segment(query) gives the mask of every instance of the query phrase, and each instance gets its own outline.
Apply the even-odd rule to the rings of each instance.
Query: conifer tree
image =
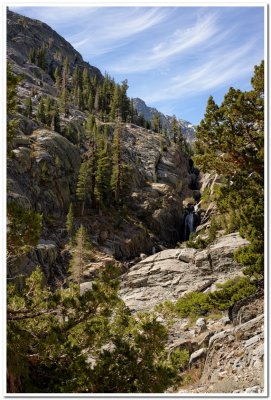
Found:
[[[72,203],[70,203],[69,210],[67,216],[66,223],[66,227],[70,241],[72,241],[74,233],[74,216],[73,207]]]
[[[52,117],[51,127],[52,129],[53,130],[59,133],[61,133],[60,117],[59,112],[59,108],[57,103],[55,102],[54,102],[51,113]]]
[[[203,171],[214,170],[224,178],[224,185],[220,187],[217,201],[217,205],[220,211],[228,215],[235,211],[235,218],[234,225],[238,227],[241,234],[249,240],[251,244],[236,255],[238,261],[248,266],[247,273],[252,274],[261,274],[263,270],[263,258],[264,222],[263,218],[264,212],[264,90],[264,66],[263,61],[260,66],[256,66],[254,76],[251,81],[253,90],[245,92],[230,88],[221,105],[217,106],[211,96],[208,101],[205,115],[197,130],[197,140],[196,145],[197,153],[195,160]]]
[[[161,125],[160,118],[159,114],[155,114],[153,118],[153,123],[154,131],[158,133],[160,133],[161,129]]]
[[[110,117],[111,121],[115,121],[117,119],[115,118],[121,117],[121,90],[120,85],[116,84],[115,83],[114,91],[110,106],[111,111],[110,112]]]
[[[95,194],[98,201],[100,205],[109,204],[110,200],[111,178],[111,160],[109,146],[108,140],[104,139],[100,141],[97,157],[97,171],[96,175]]]
[[[86,67],[83,69],[82,78],[82,89],[83,107],[84,109],[88,109],[90,111],[92,110],[91,105],[91,101],[89,102],[91,94],[91,87],[88,69]],[[93,104],[92,105],[93,107]]]
[[[113,138],[113,147],[112,162],[113,162],[112,169],[111,186],[113,193],[115,202],[118,206],[120,200],[122,171],[121,147],[121,141],[122,129],[121,125],[120,118],[116,118],[115,126]]]
[[[45,108],[44,101],[43,97],[41,97],[37,108],[37,118],[39,122],[40,120],[40,122],[45,124],[46,123]]]
[[[121,115],[122,121],[126,122],[130,111],[130,101],[128,97],[127,96],[127,92],[128,88],[129,88],[127,79],[126,79],[122,82],[121,87]]]
[[[20,254],[26,252],[32,246],[37,245],[40,235],[41,226],[42,220],[42,215],[37,213],[33,210],[25,210],[20,206],[14,203],[8,203],[7,210],[8,221],[7,238],[7,248],[10,255]]]
[[[87,200],[90,193],[91,181],[90,163],[88,159],[87,161],[82,162],[80,168],[78,177],[76,194],[78,198],[82,203],[82,217],[84,214],[85,204]]]
[[[55,84],[57,88],[58,92],[59,93],[61,86],[61,79],[59,70],[58,66],[57,66],[54,72]]]
[[[85,265],[90,261],[92,254],[92,246],[88,238],[88,234],[86,228],[81,224],[76,233],[75,238],[75,245],[73,251],[72,259],[70,263],[71,274],[76,283],[79,285],[79,292],[80,290],[80,286]]]
[[[68,105],[69,99],[68,85],[69,69],[69,65],[68,60],[69,59],[65,58],[63,67],[62,72],[61,92],[60,95],[60,109],[67,117],[67,115],[69,111],[69,103]]]
[[[94,109],[97,113],[100,109],[100,103],[101,93],[101,89],[99,85],[96,89],[94,104]]]
[[[16,88],[21,80],[21,78],[15,75],[11,72],[11,68],[9,63],[7,63],[7,144],[8,152],[12,148],[12,144],[14,136],[18,127],[19,121],[15,118],[15,114],[17,110],[17,92]]]
[[[46,96],[44,103],[44,110],[45,118],[45,122],[47,126],[51,126],[52,118],[51,110],[52,108],[52,101],[50,96]]]
[[[177,142],[178,132],[178,123],[175,115],[173,115],[173,117],[171,125],[171,131],[173,136],[173,140],[175,144]]]
[[[30,96],[29,96],[26,101],[26,116],[30,118],[32,116],[33,110],[32,101]]]
[[[85,129],[86,139],[89,141],[90,145],[93,139],[94,141],[94,136],[95,122],[95,118],[93,114],[89,114],[85,123]]]

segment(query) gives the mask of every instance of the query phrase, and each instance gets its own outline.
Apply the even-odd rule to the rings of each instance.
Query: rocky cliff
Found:
[[[159,115],[160,120],[162,127],[167,129],[170,133],[171,131],[173,117],[162,113],[155,108],[147,106],[143,100],[139,98],[133,98],[133,104],[139,115],[142,115],[147,121],[153,122],[154,115]],[[188,143],[192,144],[195,140],[195,131],[196,127],[189,122],[182,119],[178,119],[178,126],[181,128],[183,135]]]
[[[78,145],[38,120],[37,115],[40,99],[44,96],[56,102],[58,94],[53,74],[57,66],[61,70],[66,57],[71,75],[75,68],[87,68],[90,78],[95,76],[98,81],[102,81],[103,77],[99,70],[84,62],[80,54],[63,38],[42,22],[30,19],[8,10],[7,19],[7,58],[14,74],[24,77],[17,88],[18,100],[17,117],[19,121],[19,128],[14,139],[14,147],[8,161],[7,175],[9,184],[8,201],[15,202],[26,209],[30,208],[43,214],[43,221],[41,243],[50,241],[50,247],[53,243],[58,256],[53,259],[48,256],[46,267],[40,259],[40,262],[46,270],[55,269],[66,241],[65,222],[70,202],[76,202],[76,186],[80,165],[89,149],[87,142]],[[119,215],[117,210],[102,213],[89,210],[86,223],[90,228],[92,241],[105,252],[123,260],[135,257],[142,253],[151,253],[153,246],[174,245],[181,237],[181,230],[183,223],[183,198],[193,194],[189,186],[193,178],[189,171],[188,158],[179,148],[165,139],[162,145],[159,134],[130,123],[125,123],[123,127],[124,158],[132,171],[130,199],[128,203],[128,218]],[[61,133],[71,124],[77,135],[84,135],[84,126],[88,113],[81,110],[70,100],[69,115],[60,114]],[[42,46],[46,47],[45,69],[29,61],[29,54],[33,48],[38,51]],[[32,263],[26,260],[21,260],[20,269],[30,272],[36,261]],[[96,116],[97,122],[102,127],[107,124],[110,139],[114,127],[114,123],[105,123]],[[32,116],[25,116],[26,101],[32,98]],[[11,276],[18,272],[18,260],[9,269]],[[79,217],[77,225],[81,222]]]

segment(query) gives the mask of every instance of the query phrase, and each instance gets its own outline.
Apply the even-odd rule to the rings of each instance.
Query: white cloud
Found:
[[[163,40],[156,44],[151,48],[137,54],[118,60],[118,64],[111,65],[112,72],[125,73],[143,72],[155,68],[160,64],[172,59],[175,56],[179,56],[183,53],[194,50],[203,45],[217,34],[218,28],[215,23],[216,22],[216,18],[215,14],[209,14],[197,20],[195,24],[189,28],[179,29],[176,30],[170,35]]]
[[[255,41],[250,42],[234,50],[228,50],[225,52],[223,47],[212,54],[212,58],[207,61],[203,64],[196,67],[190,70],[186,70],[176,75],[169,80],[164,87],[160,87],[158,91],[145,94],[144,99],[148,102],[159,102],[167,100],[186,98],[188,96],[193,96],[200,93],[217,89],[224,86],[231,85],[236,81],[250,75],[253,71],[254,64],[259,62],[260,54],[255,51]]]
[[[103,8],[99,9],[95,18],[92,17],[87,29],[71,35],[66,38],[75,47],[79,44],[80,46],[84,45],[84,48],[89,54],[96,55],[104,54],[127,43],[131,38],[140,33],[147,30],[163,21],[168,16],[169,11],[162,8],[145,8],[143,13],[142,8],[133,7],[129,8],[125,7],[112,7],[108,9]]]

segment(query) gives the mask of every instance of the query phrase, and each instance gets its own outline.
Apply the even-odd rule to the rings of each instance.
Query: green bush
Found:
[[[199,316],[207,315],[216,310],[226,310],[238,300],[239,300],[255,293],[256,289],[247,277],[243,277],[229,280],[223,284],[217,284],[217,291],[207,293],[197,292],[190,292],[178,300],[174,306],[174,310],[181,318],[189,317],[193,319]]]

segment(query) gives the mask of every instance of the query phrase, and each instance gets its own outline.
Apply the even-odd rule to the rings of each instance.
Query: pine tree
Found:
[[[61,79],[59,70],[58,66],[57,66],[54,72],[55,84],[57,88],[58,93],[59,93],[61,86]]]
[[[66,227],[67,231],[70,241],[72,241],[74,233],[74,216],[73,207],[72,203],[70,203],[69,210],[67,216],[66,223]]]
[[[7,148],[9,152],[12,147],[13,138],[14,138],[19,122],[15,117],[17,109],[17,92],[16,88],[22,78],[15,75],[11,72],[11,68],[9,63],[7,63]]]
[[[95,122],[95,118],[93,114],[89,114],[85,123],[85,129],[86,139],[89,141],[90,145],[93,139],[94,141],[94,136]]]
[[[100,205],[109,204],[110,200],[111,178],[111,159],[110,154],[109,145],[106,139],[105,139],[100,142],[97,157],[98,161],[97,162],[97,171],[96,175],[95,194],[98,201]]]
[[[41,226],[42,220],[42,215],[38,214],[33,210],[25,210],[17,204],[13,203],[8,203],[7,208],[8,223],[7,232],[7,247],[9,255],[21,254],[27,252],[31,246],[35,246],[38,242],[40,235]]]
[[[55,132],[61,133],[60,117],[59,112],[58,104],[55,102],[52,107],[51,116],[52,114],[52,121],[51,126],[52,130],[57,131]]]
[[[90,193],[91,181],[91,177],[90,164],[89,160],[82,162],[80,168],[78,177],[76,194],[79,200],[82,201],[82,217],[84,214],[85,204]]]
[[[94,104],[94,109],[97,113],[100,109],[100,103],[101,93],[101,89],[99,85],[96,89]]]
[[[75,246],[73,252],[72,259],[70,263],[71,274],[76,283],[79,285],[79,292],[80,288],[81,281],[85,266],[91,259],[92,255],[92,246],[88,238],[88,234],[86,228],[82,224],[76,232],[75,239]]]
[[[60,109],[67,117],[69,110],[69,103],[68,105],[69,99],[68,85],[69,69],[69,65],[68,60],[69,59],[65,58],[63,67],[62,72],[61,92],[60,95]]]
[[[153,128],[155,132],[160,133],[161,131],[161,125],[160,118],[159,114],[155,114],[153,118]]]
[[[41,97],[37,108],[37,118],[39,122],[40,120],[40,122],[45,124],[46,122],[45,110],[44,101],[43,97]]]
[[[32,115],[33,110],[31,97],[28,97],[26,101],[26,106],[25,115],[30,118]]]
[[[110,112],[110,117],[111,121],[115,121],[117,119],[115,118],[121,117],[121,95],[121,90],[120,85],[116,84],[115,83],[114,91],[110,106],[111,111]]]
[[[263,274],[264,224],[264,122],[264,66],[263,61],[260,66],[255,67],[254,76],[251,81],[253,89],[247,92],[242,92],[233,88],[229,90],[220,106],[216,105],[212,97],[209,98],[205,115],[197,130],[197,141],[196,145],[197,153],[195,160],[203,171],[214,170],[224,178],[224,184],[220,188],[217,197],[217,205],[220,211],[229,217],[232,213],[232,209],[236,211],[234,225],[239,227],[240,234],[248,239],[251,244],[237,254],[237,260],[248,266],[247,274]]]
[[[88,68],[87,70],[86,66],[83,70],[82,77],[82,93],[83,105],[83,109],[88,109],[86,110],[92,111],[93,104],[91,104],[91,86],[90,81]]]
[[[175,144],[177,142],[178,132],[178,124],[177,119],[175,115],[173,115],[173,117],[171,125],[171,132],[173,136],[173,140]]]
[[[115,123],[115,127],[113,137],[113,148],[112,163],[113,161],[112,169],[111,186],[114,196],[115,203],[118,205],[120,200],[121,186],[122,165],[121,152],[121,141],[122,129],[121,125],[120,118],[117,118]]]
[[[52,101],[50,96],[47,96],[45,99],[44,106],[45,122],[48,127],[52,126],[51,125],[52,119],[52,115],[51,111],[52,107]]]
[[[127,79],[126,79],[122,82],[121,87],[121,113],[122,121],[126,122],[130,111],[130,101],[128,97],[127,96],[127,92],[128,88],[129,88]]]

